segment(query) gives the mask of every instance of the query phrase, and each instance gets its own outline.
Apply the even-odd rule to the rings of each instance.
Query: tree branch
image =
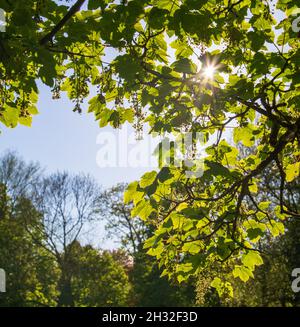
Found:
[[[86,0],[77,0],[77,2],[72,6],[68,12],[57,25],[53,28],[51,32],[46,35],[41,39],[39,43],[43,46],[44,45],[51,41],[52,41],[53,38],[64,26],[81,8],[85,1]]]

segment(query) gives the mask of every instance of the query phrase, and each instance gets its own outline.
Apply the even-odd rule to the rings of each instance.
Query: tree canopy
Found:
[[[150,126],[150,133],[202,133],[205,143],[213,139],[213,145],[207,147],[203,175],[195,179],[188,178],[185,166],[163,165],[160,171],[147,173],[139,182],[132,183],[125,195],[125,201],[134,203],[132,214],[155,225],[155,233],[146,243],[150,254],[156,257],[165,269],[163,275],[176,276],[180,282],[209,265],[222,264],[234,260],[234,266],[230,273],[244,281],[252,277],[254,268],[263,263],[257,244],[260,238],[269,233],[274,236],[284,233],[284,223],[288,217],[299,217],[299,208],[292,208],[286,200],[286,188],[299,175],[300,157],[299,146],[300,126],[299,103],[299,67],[300,55],[298,34],[292,26],[298,12],[296,0],[263,1],[259,0],[171,0],[133,0],[129,1],[83,0],[65,2],[55,1],[10,1],[0,0],[0,7],[6,11],[6,32],[0,34],[0,121],[7,126],[14,127],[19,123],[29,125],[33,115],[37,113],[38,80],[52,88],[55,99],[64,91],[74,103],[74,111],[81,112],[84,99],[89,98],[89,112],[93,112],[101,127],[111,125],[116,128],[126,122],[132,123],[139,135],[145,125]],[[271,178],[278,187],[274,190],[277,195],[270,200],[263,195],[260,176],[271,168]],[[231,289],[225,280],[213,280],[215,287]],[[232,131],[233,141],[228,140],[228,130]],[[96,95],[92,96],[90,90],[95,90]]]

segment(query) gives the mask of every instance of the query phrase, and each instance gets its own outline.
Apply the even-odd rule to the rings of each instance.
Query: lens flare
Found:
[[[213,65],[209,65],[205,67],[204,70],[204,74],[207,79],[213,79],[216,69],[217,68]]]

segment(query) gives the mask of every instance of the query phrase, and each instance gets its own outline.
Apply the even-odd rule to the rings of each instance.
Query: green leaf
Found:
[[[139,191],[138,190],[138,182],[134,182],[130,184],[129,184],[125,192],[124,193],[124,201],[126,205],[132,201],[135,203],[139,202],[143,197],[144,193]]]
[[[250,147],[254,145],[255,138],[254,137],[253,133],[253,129],[248,125],[244,127],[238,127],[234,129],[234,131],[233,138],[235,143],[241,142],[244,145],[248,147]]]
[[[166,19],[169,13],[169,11],[165,9],[161,9],[156,7],[153,7],[150,12],[148,18],[148,23],[151,28],[158,29],[162,29],[163,27],[166,23]]]
[[[257,193],[258,191],[258,187],[256,183],[254,182],[252,182],[249,186],[249,191],[252,193]]]
[[[184,217],[181,215],[174,213],[173,213],[171,217],[172,222],[174,229],[181,229],[184,221]]]
[[[210,168],[209,172],[213,175],[218,176],[216,175],[226,176],[230,176],[230,170],[226,167],[217,162],[207,161],[205,161],[206,165]]]
[[[252,50],[257,51],[261,49],[265,42],[265,38],[263,34],[257,31],[251,31],[248,33],[248,37],[251,43],[251,46]]]
[[[169,167],[163,167],[159,173],[157,175],[157,179],[162,183],[163,183],[172,178],[173,176],[171,172]]]
[[[148,254],[151,256],[155,256],[159,258],[162,253],[164,250],[164,245],[161,243],[160,243],[154,248],[150,248],[147,253]]]
[[[119,56],[115,59],[115,67],[121,78],[123,78],[126,80],[131,81],[135,80],[136,77],[138,72],[140,71],[140,67],[138,62],[131,56],[126,54],[127,55]]]
[[[267,227],[273,236],[274,237],[276,237],[280,235],[280,234],[284,234],[285,230],[284,224],[282,222],[278,222],[273,220],[274,221],[270,221],[267,225]]]
[[[187,252],[193,255],[199,253],[202,248],[202,242],[198,241],[192,241],[194,242],[189,242],[185,243],[182,249],[182,251]]]
[[[152,171],[152,172],[147,173],[142,176],[139,184],[141,188],[145,188],[150,185],[153,184],[156,179],[157,175],[157,173],[156,171]]]
[[[228,282],[226,282],[222,281],[219,277],[215,277],[211,283],[211,287],[215,288],[217,291],[220,297],[228,295],[231,297],[233,297],[233,289],[232,285]]]
[[[147,219],[153,211],[154,210],[150,203],[144,200],[140,200],[142,201],[138,202],[131,212],[131,216],[134,217],[139,217],[143,220],[146,221]]]
[[[219,277],[215,277],[211,283],[211,286],[217,289],[221,286],[222,282],[222,281]]]
[[[103,0],[89,0],[88,4],[88,8],[89,10],[93,10],[97,9],[102,8],[105,6],[105,1]]]
[[[254,270],[255,266],[259,266],[263,264],[263,262],[262,258],[258,252],[254,251],[250,251],[242,257],[242,263],[247,267],[252,270]]]
[[[233,276],[236,278],[240,278],[243,282],[247,282],[248,281],[250,277],[254,278],[252,271],[248,268],[244,266],[235,266],[234,270],[233,271]]]
[[[258,202],[258,206],[262,211],[263,209],[263,211],[268,209],[271,203],[270,201],[264,201],[259,203]]]
[[[183,58],[173,63],[171,66],[176,72],[191,74],[196,74],[197,72],[197,65],[187,58]]]
[[[286,169],[285,170],[286,176],[286,180],[287,182],[291,182],[296,179],[299,175],[300,171],[300,162],[295,162],[297,163],[287,165]]]

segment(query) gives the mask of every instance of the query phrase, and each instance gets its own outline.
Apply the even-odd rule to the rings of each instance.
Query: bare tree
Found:
[[[30,193],[32,192],[33,186],[37,184],[40,178],[42,172],[41,168],[39,164],[34,162],[26,163],[16,152],[6,151],[0,158],[0,183],[5,186],[7,194],[8,194],[12,202],[12,206],[16,202],[18,198],[23,197],[30,197]]]
[[[41,180],[35,187],[34,192],[34,202],[37,209],[41,214],[43,223],[40,231],[44,236],[45,243],[38,245],[42,246],[52,253],[61,271],[60,286],[60,296],[58,306],[70,306],[74,305],[71,286],[72,274],[73,276],[72,266],[73,255],[72,247],[81,237],[85,227],[90,223],[97,218],[99,212],[98,208],[100,189],[96,182],[90,176],[84,175],[77,175],[73,176],[65,172],[54,174]],[[39,242],[33,235],[33,241]],[[30,224],[27,228],[30,234]]]

